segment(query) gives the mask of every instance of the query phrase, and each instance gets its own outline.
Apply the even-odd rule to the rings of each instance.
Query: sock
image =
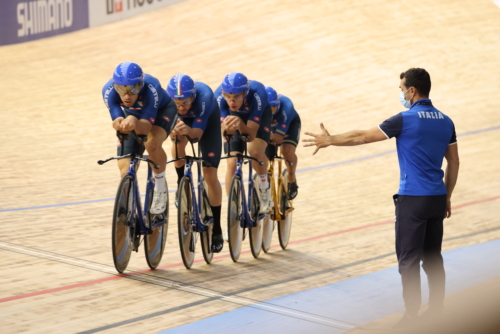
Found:
[[[264,174],[263,175],[259,175],[260,179],[259,186],[260,189],[265,189],[269,188],[268,174]]]
[[[220,220],[221,214],[221,207],[220,205],[218,206],[211,206],[212,211],[213,215],[214,222],[213,229],[213,235],[222,234],[221,224]]]
[[[157,174],[153,172],[153,175],[155,179],[154,191],[165,192],[166,192],[165,177],[165,170],[163,173]]]
[[[175,167],[178,178],[177,183],[179,186],[180,181],[184,175],[185,167],[185,165],[181,166],[183,167]]]

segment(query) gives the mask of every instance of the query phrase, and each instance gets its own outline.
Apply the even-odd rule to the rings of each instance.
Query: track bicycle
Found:
[[[164,251],[168,229],[168,188],[167,192],[167,204],[164,212],[157,215],[148,212],[152,202],[155,181],[152,172],[151,164],[157,170],[160,166],[142,154],[131,153],[123,156],[124,142],[129,136],[118,132],[116,133],[121,143],[121,155],[98,161],[99,166],[111,160],[130,158],[130,166],[126,175],[122,178],[118,188],[114,205],[112,224],[112,252],[115,268],[120,273],[124,272],[129,262],[132,250],[137,252],[143,239],[146,259],[150,269],[155,269],[159,265]],[[144,210],[142,210],[137,174],[140,161],[148,162],[148,169]],[[141,152],[144,152],[144,143],[147,139],[147,135],[137,135],[135,131],[131,131],[130,135],[133,135],[141,147]]]
[[[290,237],[292,221],[292,212],[294,209],[291,200],[288,200],[288,172],[286,168],[282,171],[282,162],[286,161],[290,166],[292,163],[277,154],[278,146],[274,143],[269,143],[269,147],[271,151],[269,158],[268,172],[271,188],[272,199],[274,204],[270,211],[270,214],[264,218],[263,227],[262,249],[267,253],[270,248],[272,233],[274,230],[275,223],[277,221],[279,242],[282,249],[286,249]],[[274,164],[276,159],[278,163],[277,174],[278,178],[275,178]]]
[[[236,158],[236,170],[231,182],[228,200],[228,212],[227,216],[228,222],[228,237],[229,249],[231,257],[234,262],[238,261],[241,252],[242,242],[246,235],[246,230],[249,230],[250,247],[253,256],[257,258],[260,254],[262,247],[262,220],[266,215],[260,213],[260,203],[255,184],[254,178],[252,178],[252,160],[261,165],[264,163],[257,159],[247,155],[247,143],[249,139],[249,135],[241,134],[237,132],[244,144],[244,150],[243,154],[230,155],[230,149],[228,149],[228,155],[220,159]],[[248,192],[246,196],[243,178],[243,164],[249,164]],[[229,145],[232,136],[224,132],[224,137]]]
[[[176,149],[176,158],[167,162],[169,163],[181,160],[185,160],[185,170],[184,175],[179,183],[178,189],[176,193],[176,201],[178,209],[178,233],[180,250],[183,262],[186,268],[190,269],[194,261],[195,255],[195,246],[199,237],[201,240],[201,246],[204,259],[207,264],[211,264],[213,257],[213,252],[211,252],[213,224],[213,216],[210,204],[205,187],[205,183],[202,174],[202,159],[200,156],[200,148],[198,144],[198,154],[195,153],[194,144],[198,140],[193,140],[186,136],[191,144],[193,156],[188,156],[178,157],[177,144],[177,136],[175,137]],[[197,166],[197,191],[196,193],[192,168],[195,162]],[[206,166],[210,167],[207,162],[203,162]]]

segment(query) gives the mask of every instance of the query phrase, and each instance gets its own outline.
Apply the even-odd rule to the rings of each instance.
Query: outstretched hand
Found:
[[[305,135],[308,135],[314,137],[313,139],[303,139],[302,142],[307,142],[311,144],[305,144],[304,147],[315,146],[316,146],[316,150],[313,153],[314,156],[317,153],[320,148],[322,148],[326,147],[330,145],[330,141],[329,139],[330,135],[329,133],[324,126],[322,122],[320,125],[322,132],[321,134],[316,134],[308,132],[305,132]]]

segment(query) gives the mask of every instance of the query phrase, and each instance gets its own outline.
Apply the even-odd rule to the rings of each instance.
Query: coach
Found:
[[[395,137],[400,168],[400,187],[394,198],[396,209],[396,250],[403,287],[403,297],[406,309],[404,316],[395,327],[402,327],[416,320],[421,303],[420,262],[428,277],[429,287],[429,308],[425,316],[441,315],[443,308],[445,289],[445,275],[441,249],[443,233],[443,219],[451,216],[451,196],[458,177],[459,163],[458,150],[454,125],[450,118],[435,108],[429,98],[431,83],[430,77],[426,69],[412,68],[400,74],[400,101],[408,110],[391,117],[378,126],[364,131],[357,130],[331,136],[321,123],[322,134],[304,133],[314,138],[302,140],[310,143],[303,146],[316,146],[313,156],[320,149],[331,145],[340,146],[352,146],[376,142]],[[446,174],[441,168],[444,157],[447,161]]]

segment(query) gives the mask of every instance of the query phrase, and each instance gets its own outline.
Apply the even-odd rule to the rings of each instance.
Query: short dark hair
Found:
[[[428,97],[431,87],[431,82],[429,73],[425,69],[419,68],[412,68],[400,74],[400,79],[405,78],[405,86],[408,88],[412,87],[416,88],[420,95],[424,97]]]

